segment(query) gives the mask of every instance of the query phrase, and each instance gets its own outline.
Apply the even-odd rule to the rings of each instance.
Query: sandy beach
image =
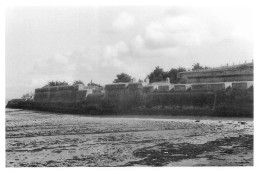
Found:
[[[62,167],[75,166],[97,166],[101,167],[106,166],[253,166],[253,119],[247,118],[178,117],[162,116],[101,116],[89,116],[75,115],[14,109],[6,109],[6,167],[36,167],[47,166],[54,167],[58,166]]]

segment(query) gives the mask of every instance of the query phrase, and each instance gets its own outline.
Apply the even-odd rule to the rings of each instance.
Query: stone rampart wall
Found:
[[[142,97],[143,91],[143,87],[141,83],[119,83],[117,84],[109,84],[105,86],[105,98],[104,96],[105,101],[109,102],[111,106],[117,107],[120,108],[130,108],[135,106],[139,104],[142,100],[143,96]]]
[[[79,85],[75,86],[64,86],[58,87],[56,86],[52,87],[40,88],[35,90],[34,101],[40,103],[70,103],[79,102],[84,100],[86,95],[86,90],[82,90],[83,87],[82,87]]]
[[[176,92],[181,91],[186,91],[191,88],[191,84],[175,84],[174,89],[174,91],[178,91]]]
[[[244,81],[253,81],[253,68],[237,68],[239,69],[235,69],[217,70],[211,69],[199,71],[187,72],[182,72],[178,74],[178,78],[180,79],[180,83],[206,83],[221,82],[225,82]]]

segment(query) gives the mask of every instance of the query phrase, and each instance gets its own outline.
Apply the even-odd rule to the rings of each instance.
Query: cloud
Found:
[[[171,7],[167,12],[166,10],[166,15],[171,16],[178,16],[186,14],[191,11],[193,10],[191,8],[187,9],[176,7]]]
[[[62,64],[67,65],[69,63],[68,56],[66,56],[62,54],[57,53],[57,54],[54,55],[52,59],[54,63],[55,62],[57,64]],[[51,63],[52,63],[52,61],[48,61]]]
[[[70,82],[68,83],[72,84],[74,80],[80,79],[84,80],[87,73],[91,73],[98,62],[95,57],[83,51],[72,51],[74,52],[66,53],[56,53],[50,57],[43,59],[39,59],[35,62],[33,67],[28,73],[31,79],[31,84],[34,88],[41,87],[47,83],[48,82],[53,80]]]
[[[107,58],[112,58],[117,57],[121,54],[127,53],[129,51],[128,47],[125,42],[121,41],[112,46],[111,45],[107,45],[105,48],[105,52],[104,57]]]
[[[144,47],[145,41],[141,35],[138,35],[134,38],[133,42],[132,42],[134,47],[138,49],[140,49]]]
[[[71,61],[70,56],[59,53],[57,53],[53,55],[53,56],[46,59],[40,59],[36,61],[33,68],[32,69],[29,73],[31,75],[32,81],[31,79],[31,84],[35,87],[39,87],[44,85],[45,84],[49,81],[53,80],[57,80],[71,82],[73,81],[73,76],[77,68],[75,63],[71,63]]]
[[[149,24],[146,28],[144,37],[146,41],[146,45],[152,49],[157,48],[165,48],[170,47],[172,48],[180,46],[197,46],[201,44],[207,37],[208,34],[207,25],[206,25],[198,20],[190,17],[188,16],[168,16],[163,19],[164,20],[158,21],[154,21]]]
[[[123,59],[127,54],[129,51],[128,45],[124,42],[122,41],[120,41],[114,45],[109,45],[105,46],[103,56],[103,58],[101,62],[101,66],[105,67],[106,66],[122,67],[124,64],[124,59]]]
[[[135,19],[133,15],[129,13],[125,12],[123,12],[119,14],[115,20],[114,20],[112,25],[117,29],[119,30],[123,30],[127,29],[132,26],[135,22]]]
[[[126,60],[129,56],[129,46],[123,41],[119,41],[112,45],[107,45],[103,47],[97,48],[87,48],[83,50],[79,50],[68,53],[57,53],[52,56],[48,58],[42,59],[37,60],[34,65],[30,72],[27,74],[31,76],[31,84],[34,88],[41,87],[51,80],[56,80],[69,82],[71,84],[75,80],[79,79],[88,82],[92,79],[97,82],[104,80],[101,84],[111,82],[112,77],[121,72],[127,71],[131,68],[128,64]],[[111,75],[109,79],[108,81],[107,77],[108,75]],[[100,72],[104,70],[104,73]]]

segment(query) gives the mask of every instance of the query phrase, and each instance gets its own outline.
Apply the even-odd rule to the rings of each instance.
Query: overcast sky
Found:
[[[100,7],[17,7],[7,8],[6,14],[6,98],[19,98],[23,94],[43,86],[49,81],[54,80],[66,81],[70,83],[79,79],[87,83],[92,79],[94,83],[104,84],[112,82],[117,74],[124,72],[138,79],[144,79],[157,65],[167,70],[181,66],[187,68],[198,62],[203,65],[214,67],[227,64],[251,62],[253,58],[253,28],[252,9],[232,7],[195,7],[197,8],[172,6],[157,7],[153,6],[113,7]]]

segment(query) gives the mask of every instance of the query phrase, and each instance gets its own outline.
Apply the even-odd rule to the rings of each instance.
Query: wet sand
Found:
[[[108,116],[96,117],[65,114],[61,114],[23,110],[18,110],[6,109],[6,167],[23,167],[60,166],[64,167],[71,166],[172,166],[253,166],[253,120],[248,118],[230,118],[186,117],[154,116],[150,117],[146,116]]]

